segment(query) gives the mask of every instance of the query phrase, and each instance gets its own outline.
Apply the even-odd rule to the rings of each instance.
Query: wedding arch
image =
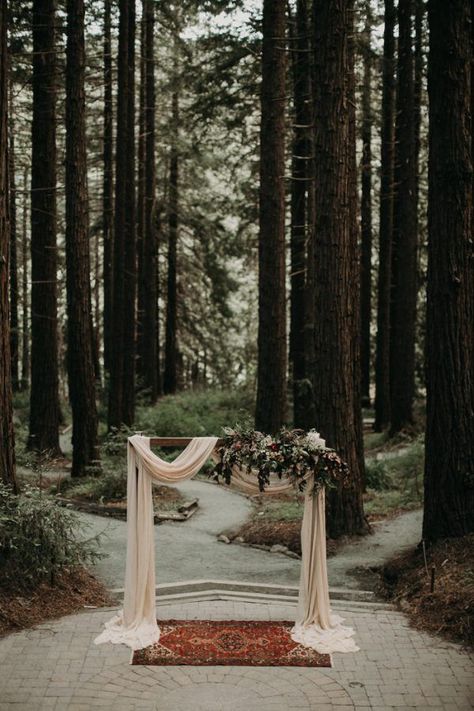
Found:
[[[166,461],[152,451],[152,445],[170,443],[172,439],[156,438],[134,435],[127,440],[127,550],[124,601],[123,608],[115,617],[105,624],[105,629],[95,640],[96,644],[107,642],[126,644],[134,650],[143,648],[159,641],[160,631],[156,617],[155,594],[155,550],[152,482],[175,484],[193,477],[210,458],[218,459],[217,449],[220,441],[217,437],[197,437],[190,439],[180,454],[171,462]],[[317,488],[313,485],[314,474],[309,471],[305,488],[304,510],[301,533],[302,555],[298,602],[295,624],[291,632],[292,639],[321,653],[357,651],[352,628],[342,625],[343,619],[332,613],[330,606],[326,558],[325,511],[325,486]],[[232,481],[248,493],[258,493],[263,488],[248,469],[232,464]],[[279,474],[275,482],[268,476],[264,493],[273,494],[283,492],[295,487],[294,477]],[[325,447],[325,441],[319,438],[320,446]]]

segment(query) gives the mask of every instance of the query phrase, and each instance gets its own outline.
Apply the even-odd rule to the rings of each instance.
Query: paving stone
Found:
[[[116,711],[181,711],[187,704],[197,711],[338,711],[355,708],[359,711],[400,711],[414,708],[420,711],[466,711],[472,709],[473,658],[457,646],[409,628],[405,618],[395,611],[343,611],[346,623],[354,627],[361,650],[351,655],[334,654],[332,669],[288,667],[281,668],[209,667],[130,667],[130,651],[120,645],[95,646],[92,641],[112,612],[96,610],[72,616],[0,639],[0,709],[22,711],[82,711],[100,708]],[[294,606],[217,600],[160,606],[160,616],[187,619],[294,619]]]

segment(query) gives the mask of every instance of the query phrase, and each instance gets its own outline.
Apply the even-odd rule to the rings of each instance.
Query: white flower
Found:
[[[304,439],[304,443],[309,450],[315,450],[326,447],[326,442],[320,435],[316,430],[310,430]]]

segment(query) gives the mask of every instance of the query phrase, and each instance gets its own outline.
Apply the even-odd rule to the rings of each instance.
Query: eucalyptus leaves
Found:
[[[258,477],[259,490],[263,492],[270,483],[270,476],[275,473],[280,479],[285,476],[292,478],[300,491],[304,490],[310,472],[314,474],[314,491],[316,492],[322,487],[335,487],[340,483],[344,484],[348,478],[349,471],[347,465],[334,450],[327,448],[325,442],[315,430],[308,431],[283,429],[274,437],[262,433],[258,431],[238,427],[234,429],[226,428],[222,443],[217,450],[219,459],[212,472],[217,481],[221,476],[228,485],[232,477],[232,468],[236,466]]]

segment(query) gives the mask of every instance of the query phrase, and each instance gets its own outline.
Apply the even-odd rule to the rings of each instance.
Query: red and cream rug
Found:
[[[160,639],[158,643],[133,653],[132,664],[139,665],[188,665],[192,666],[213,665],[332,667],[330,654],[321,654],[291,640],[290,632],[294,622],[246,621],[189,621],[171,620],[159,621],[160,631]]]

